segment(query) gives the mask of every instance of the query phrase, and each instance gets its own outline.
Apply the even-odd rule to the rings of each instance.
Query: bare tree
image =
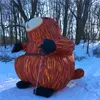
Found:
[[[30,18],[26,17],[28,16],[26,15],[24,10],[23,9],[22,3],[21,0],[17,0],[17,3],[13,0],[10,1],[13,2],[14,5],[18,10],[23,18],[25,22],[29,20],[27,19],[29,19],[33,18],[37,9],[37,6],[38,0],[33,0],[29,1],[31,2],[31,10],[32,10],[30,14]]]
[[[0,5],[0,16],[1,14],[0,19],[1,19],[0,22],[2,30],[3,36],[3,43],[2,43],[5,47],[6,49],[6,43],[5,39],[6,41],[5,36],[5,27],[3,21],[3,9]]]
[[[79,44],[81,39],[84,39],[85,41],[85,36],[84,32],[85,26],[88,16],[88,15],[91,5],[92,0],[76,0],[77,11],[76,24],[76,39],[75,43],[78,44]]]
[[[64,17],[63,22],[64,20],[63,25],[63,36],[66,37],[67,31],[68,26],[67,28],[68,22],[68,12],[70,4],[70,0],[65,0],[65,4],[64,8],[65,6],[64,13]]]

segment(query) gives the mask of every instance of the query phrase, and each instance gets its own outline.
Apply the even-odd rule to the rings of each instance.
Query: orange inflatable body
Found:
[[[40,86],[51,88],[55,90],[58,90],[64,88],[71,79],[75,79],[75,66],[73,53],[72,53],[74,49],[74,43],[70,40],[61,36],[61,32],[59,27],[55,21],[53,19],[49,18],[40,18],[42,19],[42,23],[37,27],[33,29],[27,31],[28,36],[29,40],[29,43],[22,43],[23,49],[25,51],[26,51],[25,55],[23,55],[17,58],[15,62],[15,69],[17,74],[22,81],[27,81],[31,82],[33,86],[36,86],[36,81],[37,83],[39,69],[40,63],[42,63],[40,69],[40,73],[38,83],[39,87]],[[56,45],[56,51],[50,54],[42,56],[42,55],[29,55],[27,54],[32,54],[36,53],[38,54],[40,51],[38,47],[43,43],[41,42],[45,39],[50,39],[54,41]],[[84,72],[80,73],[79,72],[76,76],[76,78],[79,78],[83,76]],[[41,57],[43,58],[42,62],[39,61],[41,61]],[[80,70],[82,71],[81,68]]]

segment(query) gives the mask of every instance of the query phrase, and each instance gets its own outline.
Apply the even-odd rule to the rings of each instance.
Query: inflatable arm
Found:
[[[12,48],[12,53],[21,51],[22,50],[26,51],[26,49],[28,45],[28,43],[27,43],[21,42],[23,43],[15,43],[13,49]]]
[[[67,55],[72,55],[72,53],[74,49],[74,44],[72,40],[68,39],[60,39],[62,40],[55,41],[56,47],[56,51],[52,54],[57,55],[58,55],[63,57]]]
[[[72,40],[68,39],[65,39],[63,38],[59,40],[56,40],[52,39],[54,40],[47,39],[43,40],[43,45],[42,43],[39,47],[41,51],[43,51],[44,54],[56,55],[57,56],[66,57],[66,54],[68,56],[72,55],[74,48],[74,42],[73,44]]]

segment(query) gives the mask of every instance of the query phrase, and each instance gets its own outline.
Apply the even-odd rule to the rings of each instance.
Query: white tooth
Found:
[[[36,28],[42,24],[43,20],[42,18],[38,17],[34,18],[33,18],[27,22],[26,23],[26,29],[27,31],[31,31],[32,29]]]

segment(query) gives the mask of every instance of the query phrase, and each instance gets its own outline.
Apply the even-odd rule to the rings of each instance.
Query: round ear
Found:
[[[43,20],[41,17],[37,17],[35,18],[30,19],[32,20],[27,21],[25,27],[26,25],[26,31],[30,31],[35,28],[36,28],[42,24]]]

